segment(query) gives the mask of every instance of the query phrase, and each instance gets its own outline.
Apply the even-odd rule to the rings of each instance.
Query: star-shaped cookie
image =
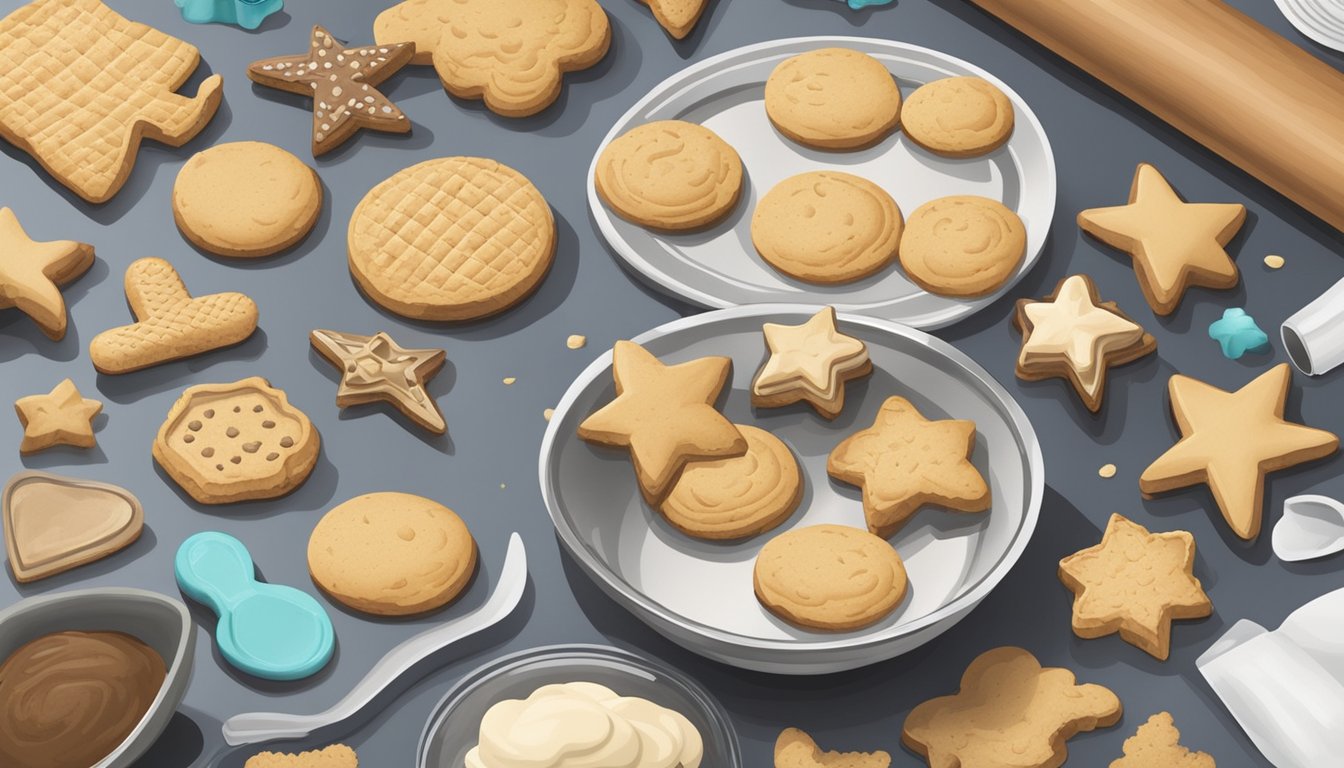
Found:
[[[983,477],[969,460],[975,441],[975,423],[968,420],[927,420],[904,397],[892,396],[884,402],[872,426],[845,439],[829,454],[827,472],[838,480],[862,487],[865,517],[870,531],[883,538],[890,537],[925,504],[936,504],[958,512],[982,512],[990,508],[991,493]]]
[[[310,341],[315,350],[340,370],[342,375],[337,394],[337,403],[340,408],[380,401],[391,403],[418,425],[436,434],[446,433],[446,423],[438,405],[426,389],[426,384],[444,365],[447,356],[443,349],[409,349],[401,347],[386,333],[380,332],[372,336],[350,334],[327,330],[316,330],[310,333]]]
[[[1116,694],[1098,684],[1077,684],[1074,674],[1066,668],[1043,668],[1032,654],[1018,647],[1000,647],[982,653],[965,669],[958,693],[925,701],[912,710],[903,724],[902,742],[936,768],[1057,768],[1068,761],[1067,740],[1077,733],[1115,724],[1124,710]]]
[[[825,307],[802,325],[794,326],[771,323],[764,324],[762,329],[770,356],[758,372],[752,384],[752,403],[757,407],[777,407],[805,400],[824,418],[833,419],[843,410],[846,382],[869,374],[872,369],[866,345],[858,339],[839,332],[836,326],[836,314],[833,307]]]
[[[670,489],[688,460],[741,456],[747,451],[747,442],[739,430],[714,407],[729,374],[732,359],[718,356],[703,357],[676,365],[665,365],[635,342],[618,341],[613,350],[613,372],[617,397],[583,421],[578,428],[579,437],[590,442],[629,448],[644,499],[656,505]]]
[[[415,51],[415,43],[371,44],[363,47],[345,48],[322,26],[314,26],[310,41],[310,50],[305,54],[264,59],[251,64],[248,69],[248,77],[258,84],[313,97],[312,151],[315,157],[330,151],[346,141],[360,128],[395,133],[408,133],[412,126],[401,110],[375,87],[411,61]]]
[[[1085,210],[1078,214],[1077,220],[1083,231],[1131,255],[1143,293],[1155,313],[1166,316],[1175,310],[1187,288],[1193,286],[1223,289],[1234,287],[1240,278],[1237,268],[1224,248],[1240,228],[1246,216],[1245,206],[1238,204],[1185,203],[1155,167],[1142,162],[1137,168],[1127,205]]]
[[[1261,526],[1265,474],[1335,453],[1340,440],[1330,432],[1286,421],[1283,416],[1291,375],[1288,364],[1279,364],[1235,392],[1228,392],[1179,374],[1171,377],[1169,384],[1172,411],[1183,438],[1148,467],[1139,478],[1140,490],[1147,496],[1203,483],[1208,485],[1223,516],[1236,534],[1247,541],[1257,536]]]
[[[1136,734],[1125,741],[1122,748],[1125,756],[1111,762],[1108,768],[1216,768],[1214,758],[1205,752],[1192,752],[1180,744],[1180,731],[1176,729],[1172,715],[1164,711],[1153,715],[1137,730]]]
[[[27,396],[15,401],[16,413],[25,431],[19,452],[26,454],[37,452],[58,445],[68,445],[83,448],[92,448],[96,443],[91,421],[101,412],[103,405],[98,401],[84,398],[71,379],[65,379],[48,394]]]
[[[17,308],[29,315],[49,338],[58,342],[64,337],[68,324],[66,306],[59,288],[84,274],[94,262],[94,249],[91,245],[69,240],[37,242],[29,238],[11,208],[0,206],[0,309]]]
[[[1030,382],[1059,376],[1069,381],[1090,411],[1097,412],[1102,404],[1108,369],[1138,359],[1156,350],[1156,340],[1128,317],[1112,302],[1101,302],[1095,284],[1086,275],[1073,275],[1062,280],[1052,295],[1041,301],[1023,299],[1017,302],[1014,325],[1024,337],[1017,362],[1017,376]]]
[[[1184,531],[1153,533],[1118,514],[1112,514],[1100,544],[1061,559],[1058,572],[1061,580],[1075,595],[1072,623],[1078,637],[1092,639],[1119,632],[1121,638],[1161,660],[1169,657],[1172,620],[1201,618],[1211,614],[1212,604],[1193,572],[1195,545],[1193,535]]]

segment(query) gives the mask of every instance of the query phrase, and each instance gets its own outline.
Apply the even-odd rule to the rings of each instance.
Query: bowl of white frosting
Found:
[[[437,705],[421,737],[418,753],[418,768],[742,768],[736,734],[725,712],[703,688],[677,671],[612,646],[568,645],[538,648],[499,658],[465,676]]]

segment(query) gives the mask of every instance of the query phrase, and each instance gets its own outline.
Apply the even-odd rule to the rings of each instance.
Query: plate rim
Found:
[[[1003,91],[1040,139],[1047,167],[1044,176],[1049,182],[1042,205],[1050,214],[1039,226],[1044,233],[1036,250],[1025,259],[1027,265],[991,294],[959,301],[951,307],[922,315],[929,320],[916,324],[855,310],[848,311],[924,330],[936,330],[965,320],[985,309],[1012,289],[1039,261],[1049,240],[1058,201],[1058,172],[1053,147],[1043,125],[1026,100],[1014,89],[991,72],[962,58],[932,48],[894,40],[850,35],[825,35],[792,37],[740,46],[699,61],[664,78],[620,116],[598,144],[587,172],[586,189],[589,212],[607,248],[613,251],[619,262],[660,293],[705,309],[725,309],[738,305],[669,276],[646,259],[617,232],[613,215],[602,202],[596,190],[597,163],[604,149],[652,102],[666,97],[671,90],[727,61],[751,54],[764,54],[777,49],[798,45],[868,47],[884,48],[892,52],[929,56],[947,64],[963,68],[972,75],[985,79]]]
[[[560,425],[584,388],[611,367],[612,350],[605,350],[576,376],[561,398],[543,436],[538,461],[539,483],[547,513],[567,553],[576,560],[585,574],[629,612],[661,634],[683,645],[684,640],[667,635],[663,624],[691,633],[697,642],[690,648],[705,656],[698,642],[707,642],[723,656],[734,657],[739,654],[717,650],[732,649],[778,654],[848,653],[893,644],[927,631],[937,630],[941,622],[953,617],[953,625],[985,598],[1017,564],[1037,529],[1044,494],[1045,470],[1041,444],[1026,413],[1006,389],[979,364],[951,344],[918,329],[892,321],[853,313],[837,313],[837,321],[907,338],[952,361],[989,392],[1006,413],[1011,428],[1016,432],[1029,475],[1024,479],[1027,501],[1017,533],[997,565],[978,583],[935,610],[892,632],[870,635],[861,630],[836,638],[812,641],[750,638],[752,645],[742,644],[745,636],[702,625],[668,609],[615,576],[608,567],[592,556],[570,527],[562,524],[556,489],[550,481],[550,463],[560,436]],[[635,336],[632,341],[643,344],[715,322],[753,318],[768,323],[782,314],[813,314],[826,305],[794,303],[748,304],[675,319]]]

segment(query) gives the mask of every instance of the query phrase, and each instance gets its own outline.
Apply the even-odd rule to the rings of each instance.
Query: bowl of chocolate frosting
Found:
[[[64,592],[25,599],[0,613],[0,766],[7,768],[127,768],[150,747],[167,725],[186,691],[194,649],[194,627],[186,607],[178,600],[155,592],[126,588],[101,588]]]

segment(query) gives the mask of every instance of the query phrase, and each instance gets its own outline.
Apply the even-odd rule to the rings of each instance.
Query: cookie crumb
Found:
[[[506,377],[501,380],[504,385],[513,385],[516,381],[516,377]]]
[[[1264,263],[1268,268],[1277,270],[1283,267],[1285,263],[1285,259],[1281,256],[1277,255],[1268,255],[1264,257]]]
[[[501,483],[500,485],[500,489],[504,489],[506,488],[506,484],[505,483]]]
[[[586,336],[575,334],[568,337],[566,343],[567,347],[572,350],[576,350],[586,346],[587,340]]]
[[[1115,476],[1117,472],[1117,468],[1115,464],[1108,463],[1099,468],[1098,475],[1102,478],[1111,478]]]
[[[554,413],[554,409],[548,408],[543,411],[543,415],[546,421],[550,421]]]

